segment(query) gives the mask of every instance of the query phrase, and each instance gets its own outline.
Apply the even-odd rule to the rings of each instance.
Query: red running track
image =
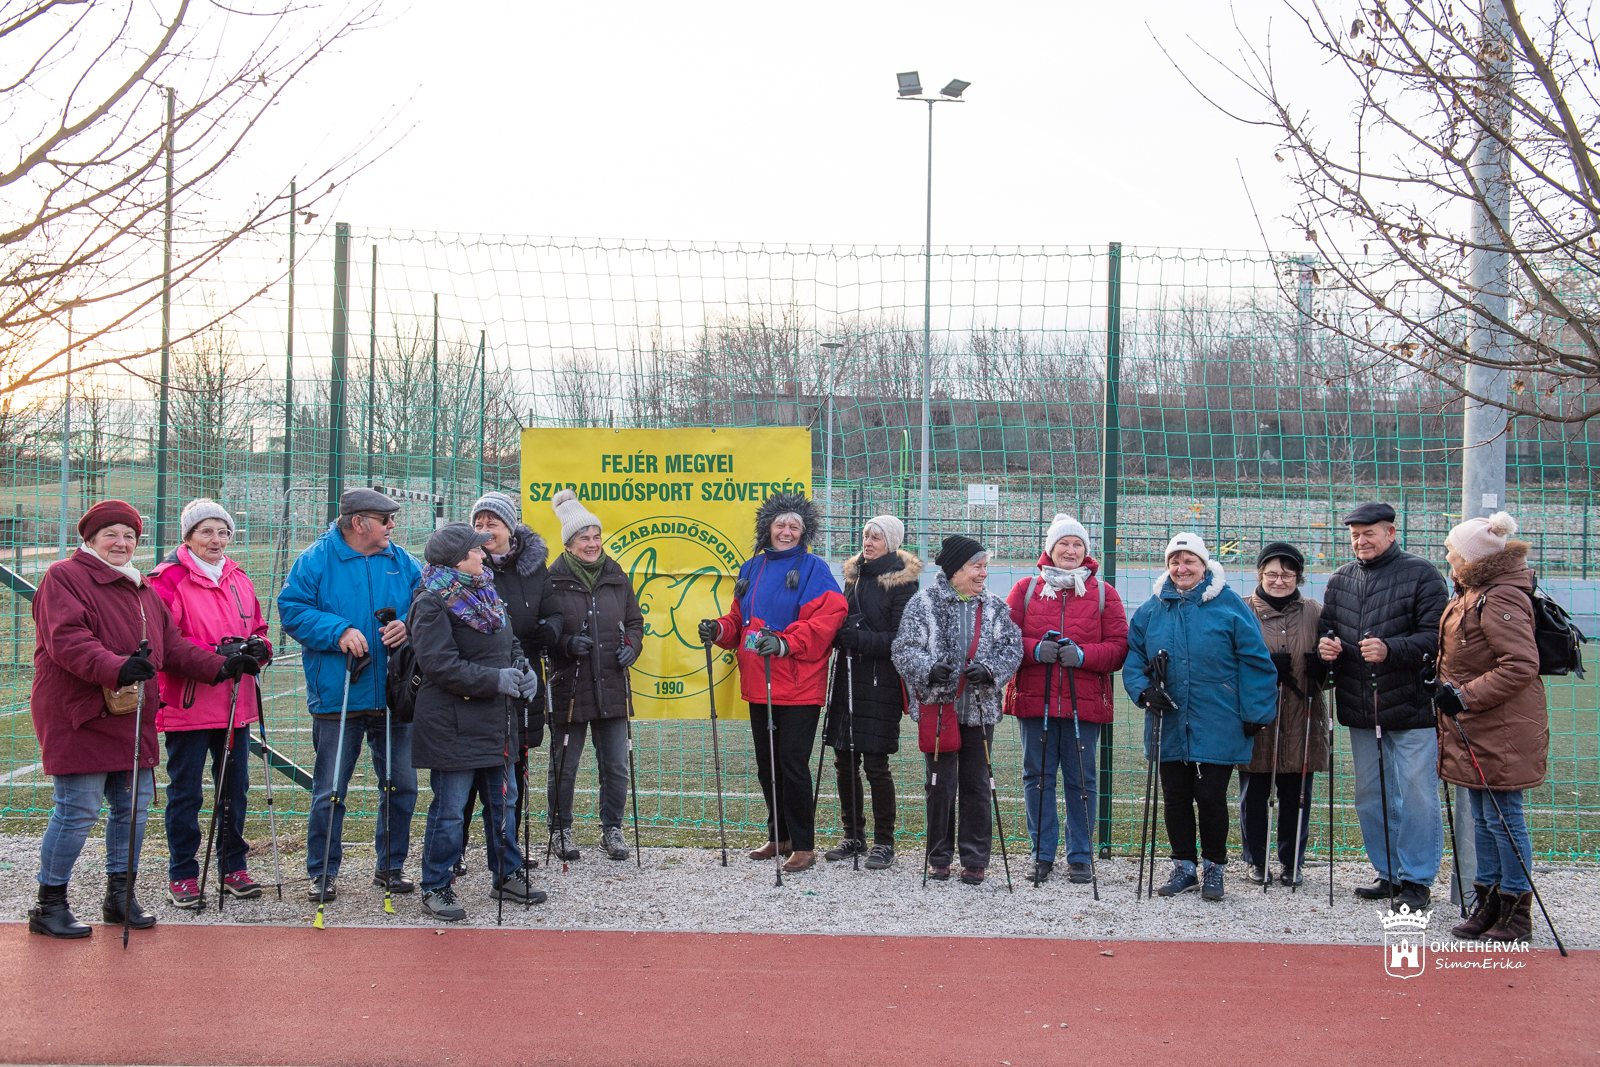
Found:
[[[574,1064],[619,1065],[1010,1065],[1206,1063],[1592,1063],[1600,1051],[1600,954],[1526,953],[1519,971],[1433,971],[1405,981],[1385,976],[1376,947],[1030,940],[411,929],[398,930],[163,926],[136,936],[125,953],[113,928],[98,926],[89,941],[54,942],[7,923],[0,926],[0,1060],[9,1063],[440,1065]]]

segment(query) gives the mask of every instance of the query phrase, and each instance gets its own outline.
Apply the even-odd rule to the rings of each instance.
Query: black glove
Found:
[[[1305,653],[1307,681],[1313,690],[1318,690],[1327,688],[1332,680],[1333,664],[1321,659],[1320,655],[1315,652]]]
[[[616,654],[617,661],[621,667],[626,668],[630,666],[638,657],[638,651],[634,649],[630,642],[624,641],[619,647]]]
[[[133,683],[147,681],[155,677],[156,669],[144,653],[136,653],[129,656],[119,670],[117,678],[117,684],[119,688],[124,687]]]
[[[1277,684],[1281,686],[1290,687],[1294,686],[1293,663],[1291,654],[1285,651],[1270,653],[1270,657],[1277,671]]]
[[[713,619],[703,619],[698,626],[698,635],[702,643],[708,645],[713,643],[721,637],[721,625],[719,620]]]
[[[228,656],[215,680],[214,684],[219,684],[225,680],[238,680],[243,674],[258,675],[260,670],[260,664],[251,656],[242,652]]]
[[[970,685],[992,685],[995,681],[994,675],[987,667],[980,663],[974,662],[963,668],[962,675]]]
[[[262,666],[268,665],[272,658],[270,646],[266,640],[259,636],[253,636],[246,640],[243,650],[244,653],[254,659]]]
[[[561,628],[559,618],[555,615],[539,619],[537,639],[544,648],[554,648],[561,637]]]
[[[1052,640],[1041,640],[1035,644],[1034,655],[1035,661],[1042,664],[1052,664],[1058,662],[1060,655],[1060,644]]]
[[[835,642],[836,646],[847,651],[853,651],[861,646],[861,631],[848,625],[839,630],[836,635]]]
[[[1460,689],[1447,683],[1441,683],[1434,697],[1434,705],[1437,711],[1447,717],[1454,718],[1462,712],[1468,709],[1465,703],[1464,694]]]
[[[946,685],[954,673],[954,669],[950,665],[943,663],[937,663],[929,670],[928,683],[931,687],[940,688]]]
[[[1145,708],[1158,714],[1163,714],[1176,711],[1177,707],[1165,690],[1158,687],[1149,687],[1141,694],[1138,703]]]
[[[567,637],[565,642],[566,646],[565,654],[570,658],[580,658],[587,655],[592,651],[594,643],[588,636],[581,634],[576,634]]]
[[[772,657],[782,657],[787,656],[789,651],[787,643],[775,633],[768,631],[762,631],[755,639],[752,645],[752,649],[757,655]]]
[[[1252,738],[1259,734],[1265,725],[1263,723],[1245,722],[1243,726],[1244,735],[1248,738]]]

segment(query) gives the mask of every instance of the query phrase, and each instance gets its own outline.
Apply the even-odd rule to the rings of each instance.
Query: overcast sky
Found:
[[[276,178],[308,173],[403,102],[387,136],[400,142],[343,190],[336,216],[359,226],[564,236],[919,245],[923,238],[927,107],[895,99],[895,72],[918,69],[928,90],[957,77],[972,82],[964,103],[936,108],[933,242],[962,245],[1104,244],[1258,248],[1263,242],[1245,190],[1247,183],[1276,249],[1299,251],[1280,220],[1289,198],[1269,132],[1235,123],[1201,100],[1160,53],[1157,37],[1209,84],[1225,90],[1225,77],[1199,55],[1191,37],[1232,56],[1239,46],[1232,19],[1263,43],[1271,25],[1278,61],[1333,120],[1348,108],[1281,2],[1241,0],[1233,11],[1212,0],[961,4],[550,3],[418,2],[386,9],[386,26],[357,36],[309,74],[245,151],[222,193],[276,193]]]

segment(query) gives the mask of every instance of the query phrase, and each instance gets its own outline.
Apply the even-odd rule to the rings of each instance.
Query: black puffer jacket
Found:
[[[499,670],[511,666],[516,645],[509,625],[487,635],[456,618],[437,594],[422,589],[414,596],[406,621],[423,680],[416,699],[412,738],[413,767],[446,771],[464,771],[502,765],[506,757],[507,734],[519,717],[510,710],[511,701],[498,692]]]
[[[860,643],[853,652],[840,648],[836,662],[828,722],[827,743],[836,749],[850,749],[853,741],[854,750],[867,753],[896,753],[899,746],[900,722],[906,703],[901,681],[890,657],[893,641],[898,632],[904,608],[917,591],[922,562],[904,549],[868,563],[858,553],[843,564],[844,591],[848,606],[847,626],[859,621]],[[846,683],[852,675],[854,695],[853,725],[849,718]],[[846,657],[854,657],[847,670]]]
[[[543,678],[541,656],[546,650],[547,634],[560,634],[562,619],[551,605],[553,586],[546,564],[548,549],[544,539],[525,525],[519,524],[513,532],[511,550],[497,563],[491,559],[487,564],[492,572],[497,593],[505,607],[513,634],[533,669]],[[544,696],[542,692],[530,710],[527,734],[521,740],[521,748],[539,747],[543,740],[543,712]],[[517,718],[520,732],[522,716],[519,711]]]
[[[1424,658],[1436,654],[1440,620],[1449,597],[1447,583],[1439,572],[1427,559],[1402,551],[1396,543],[1372,561],[1356,560],[1341,567],[1329,578],[1319,625],[1319,636],[1336,636],[1344,647],[1334,666],[1337,718],[1343,726],[1370,730],[1374,725],[1374,676],[1378,707],[1385,730],[1435,729],[1436,721],[1430,698],[1421,684]],[[1360,657],[1359,642],[1369,632],[1386,643],[1389,656],[1379,664],[1368,664]]]
[[[642,649],[643,617],[631,583],[617,562],[606,555],[602,571],[592,592],[573,574],[563,554],[548,568],[553,586],[552,608],[561,615],[563,632],[551,652],[553,716],[554,723],[581,722],[628,716],[627,673],[615,657],[622,639],[619,623],[625,628],[627,641],[636,650]],[[574,658],[570,653],[570,639],[582,633],[595,643],[588,655]]]

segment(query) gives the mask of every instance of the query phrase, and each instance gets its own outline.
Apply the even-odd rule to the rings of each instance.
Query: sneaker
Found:
[[[555,857],[564,861],[576,860],[580,859],[580,853],[576,846],[570,830],[552,830],[550,832],[550,850]]]
[[[260,897],[263,891],[261,886],[253,879],[247,870],[242,869],[225,875],[223,879],[223,891],[226,895],[239,899],[254,899]]]
[[[518,872],[496,883],[490,894],[491,899],[506,900],[521,904],[542,904],[547,898],[546,892],[531,888],[525,873]]]
[[[1205,861],[1203,884],[1201,895],[1204,900],[1215,902],[1224,899],[1224,868],[1222,864]]]
[[[200,910],[202,902],[197,879],[183,879],[170,882],[168,892],[169,900],[175,907],[186,910]]]
[[[868,870],[881,870],[891,868],[895,857],[893,847],[882,844],[874,844],[868,853],[864,865]]]
[[[1264,885],[1269,879],[1265,867],[1252,865],[1248,869],[1248,878],[1251,883],[1257,885]]]
[[[825,852],[824,859],[833,862],[849,860],[858,855],[866,855],[868,851],[864,841],[846,838],[841,840],[838,846]]]
[[[1415,882],[1403,881],[1395,905],[1397,909],[1401,905],[1409,906],[1411,913],[1416,914],[1427,909],[1431,901],[1431,892],[1429,887]]]
[[[376,888],[387,888],[393,893],[409,893],[415,890],[417,884],[405,876],[403,870],[397,870],[375,872],[373,884]]]
[[[1169,897],[1193,890],[1199,886],[1199,879],[1195,876],[1195,862],[1178,860],[1174,862],[1173,872],[1167,883],[1156,889],[1159,895]]]
[[[324,900],[331,902],[337,899],[336,882],[336,876],[318,876],[310,879],[310,884],[308,890],[308,899],[315,904]],[[324,899],[323,893],[325,883],[326,895]]]
[[[1026,880],[1036,885],[1042,884],[1048,880],[1053,871],[1054,861],[1036,860],[1030,873]]]
[[[612,861],[622,861],[630,858],[631,854],[627,847],[621,829],[617,827],[603,829],[601,848]]]
[[[1391,888],[1391,883],[1385,879],[1377,878],[1371,886],[1358,887],[1352,892],[1356,898],[1369,901],[1389,899],[1391,892],[1398,893],[1401,887],[1396,885]]]
[[[933,866],[929,868],[928,877],[934,880],[941,881],[947,881],[951,876],[951,868],[947,866]]]
[[[1094,873],[1090,863],[1080,862],[1070,862],[1069,867],[1069,882],[1077,884],[1085,884],[1094,881]]]
[[[457,904],[452,887],[447,885],[436,890],[424,892],[422,902],[424,910],[439,920],[453,922],[464,920],[467,916],[465,909]]]
[[[986,870],[979,868],[963,868],[960,876],[960,880],[963,884],[972,885],[979,885],[984,881]]]

